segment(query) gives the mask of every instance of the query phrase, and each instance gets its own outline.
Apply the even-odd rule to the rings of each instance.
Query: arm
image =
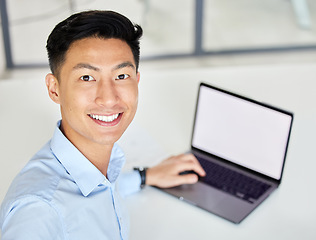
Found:
[[[192,171],[196,172],[200,176],[205,176],[205,172],[193,154],[180,154],[182,155],[173,156],[161,162],[155,166],[147,169],[146,174],[146,185],[156,186],[162,188],[167,188],[176,186],[184,184],[195,184],[198,180],[198,176],[195,174],[189,174],[181,175],[179,174],[185,171]],[[140,174],[136,171],[131,171],[121,175],[119,186],[118,184],[119,191],[123,197],[125,197],[140,190],[141,181]]]

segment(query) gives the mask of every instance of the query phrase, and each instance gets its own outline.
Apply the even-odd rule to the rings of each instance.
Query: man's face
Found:
[[[62,119],[62,123],[61,128],[66,136],[75,146],[80,147],[90,144],[112,145],[119,139],[133,119],[136,112],[138,100],[138,91],[139,73],[137,73],[135,63],[131,49],[126,42],[116,39],[111,39],[87,38],[73,43],[66,54],[66,59],[60,70],[59,81],[55,80],[53,75],[47,75],[46,82],[49,89],[49,81],[54,89],[54,83],[56,89],[54,94],[50,93],[51,98],[56,102],[60,104]]]

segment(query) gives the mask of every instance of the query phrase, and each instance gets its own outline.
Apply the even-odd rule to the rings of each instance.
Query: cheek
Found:
[[[64,94],[61,99],[61,103],[60,103],[64,110],[65,111],[72,114],[80,112],[88,105],[90,104],[92,100],[91,101],[92,98],[88,91],[79,90],[77,89],[73,89],[72,91],[68,91],[67,94]]]
[[[137,105],[138,101],[138,86],[135,84],[131,84],[131,85],[119,88],[118,91],[120,93],[120,97],[126,104],[133,105]]]
[[[133,89],[133,91],[128,92],[130,93],[129,96],[129,102],[137,107],[138,101],[138,89]]]

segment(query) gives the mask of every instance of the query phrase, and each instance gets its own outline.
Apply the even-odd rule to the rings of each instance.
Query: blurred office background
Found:
[[[78,11],[92,9],[111,9],[126,15],[134,22],[142,25],[144,29],[144,35],[141,46],[142,58],[146,60],[156,58],[169,59],[173,57],[187,57],[191,55],[205,55],[212,56],[210,63],[231,64],[253,63],[254,52],[263,54],[267,61],[273,61],[278,54],[267,60],[267,53],[278,51],[280,58],[285,50],[291,51],[300,49],[299,55],[307,52],[316,47],[316,2],[312,0],[175,0],[70,0],[30,0],[26,1],[20,0],[1,0],[2,8],[6,5],[7,19],[3,19],[4,8],[2,10],[2,24],[10,37],[5,42],[6,49],[2,48],[5,44],[1,43],[1,68],[5,68],[5,56],[10,55],[9,66],[25,67],[29,66],[34,67],[47,64],[45,45],[48,34],[57,23],[71,14]],[[244,62],[246,52],[251,60]],[[289,53],[284,59],[289,60]],[[3,42],[2,31],[0,38]],[[310,58],[307,53],[304,57]]]
[[[264,239],[271,239],[286,232],[289,237],[277,237],[279,239],[299,239],[301,232],[312,233],[313,237],[303,239],[315,239],[316,232],[310,230],[316,215],[316,208],[308,208],[315,205],[316,191],[308,191],[307,186],[293,192],[294,187],[308,182],[314,188],[315,177],[313,164],[316,112],[315,106],[316,42],[316,0],[310,0],[51,0],[0,0],[1,12],[0,51],[0,203],[12,180],[33,154],[50,138],[55,127],[56,121],[60,118],[58,106],[51,101],[47,95],[44,80],[45,75],[49,71],[45,47],[47,37],[57,23],[77,11],[92,9],[109,9],[117,11],[127,16],[134,22],[143,25],[144,34],[141,44],[141,75],[139,108],[135,120],[122,143],[127,150],[128,162],[131,166],[143,159],[154,161],[159,160],[166,154],[177,154],[189,147],[198,82],[205,81],[238,93],[295,112],[295,117],[283,185],[266,206],[255,212],[255,222],[252,218],[245,226],[245,235],[250,229],[254,232],[263,230],[261,223],[274,229]],[[181,205],[152,190],[148,189],[145,195],[130,205],[134,225],[131,239],[148,239],[138,237],[142,232],[144,221],[137,225],[139,212],[153,212],[148,199],[164,199],[161,204],[177,209]],[[181,217],[187,212],[216,226],[228,234],[239,235],[244,231],[231,231],[232,227],[210,214],[204,214],[193,208],[188,207],[181,210]],[[200,226],[186,218],[188,232],[183,232],[191,239],[198,239],[194,234]],[[158,226],[167,219],[152,218],[148,223]],[[300,208],[291,208],[300,202]],[[173,232],[179,232],[176,223]],[[147,147],[145,152],[143,145],[144,141]],[[286,223],[296,224],[294,228]],[[138,206],[135,202],[141,202],[142,206]],[[273,224],[272,217],[277,224]],[[163,237],[157,239],[168,239]]]

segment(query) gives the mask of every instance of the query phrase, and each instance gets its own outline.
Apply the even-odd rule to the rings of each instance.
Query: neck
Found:
[[[113,144],[105,145],[100,144],[92,142],[81,141],[76,138],[71,138],[64,130],[62,126],[61,125],[61,130],[63,133],[72,144],[90,161],[104,176],[107,176],[107,172],[110,159],[113,146]]]
[[[84,147],[83,149],[78,147],[79,151],[99,170],[104,176],[107,176],[107,172],[113,145],[109,146],[110,145],[103,145],[91,146],[94,144],[92,144],[88,147]]]

